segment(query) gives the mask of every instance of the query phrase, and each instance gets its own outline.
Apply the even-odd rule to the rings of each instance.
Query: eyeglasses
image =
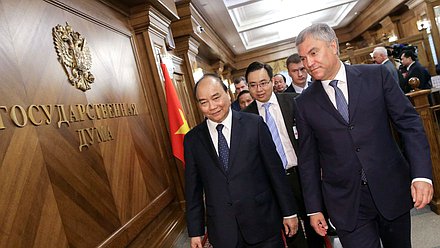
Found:
[[[267,87],[270,83],[270,81],[262,81],[259,83],[251,83],[249,84],[249,88],[253,89],[257,89],[258,87],[263,88]]]

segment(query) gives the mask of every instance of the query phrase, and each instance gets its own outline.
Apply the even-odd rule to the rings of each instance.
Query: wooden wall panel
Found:
[[[162,217],[161,211],[169,205],[177,204],[174,182],[171,178],[169,144],[162,134],[167,132],[162,120],[158,120],[150,103],[158,94],[145,88],[142,82],[153,83],[141,77],[136,49],[127,17],[98,1],[90,0],[75,1],[71,0],[0,0],[0,114],[2,122],[0,126],[0,219],[0,247],[95,247],[101,245],[124,247],[144,228],[151,223],[169,223],[173,218],[160,221],[155,219]],[[71,85],[57,57],[52,38],[52,28],[59,24],[64,26],[66,22],[86,39],[91,52],[92,62],[91,71],[95,78],[90,90],[83,92]],[[87,118],[80,120],[69,112],[72,105],[75,113],[77,105],[121,103],[135,104],[138,115],[110,118]],[[98,137],[80,136],[81,130],[93,130],[102,127],[108,128],[112,134],[107,142],[99,142]],[[30,105],[36,105],[31,110],[37,122],[42,124],[33,125],[28,117],[18,114],[17,123],[27,123],[19,128],[10,117],[10,112],[19,113],[20,107],[27,111]],[[68,122],[60,123],[56,105],[63,106]],[[52,106],[51,123],[45,116],[39,105]],[[182,210],[174,207],[169,215],[181,222]]]

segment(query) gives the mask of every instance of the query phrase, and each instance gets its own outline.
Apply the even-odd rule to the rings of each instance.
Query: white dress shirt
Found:
[[[308,87],[308,83],[310,82],[306,82],[305,86],[303,87],[305,88],[295,85],[292,81],[292,87],[294,88],[295,92],[300,94]]]
[[[288,169],[294,166],[297,166],[297,157],[290,139],[287,130],[281,110],[281,109],[275,94],[273,92],[268,102],[271,103],[269,111],[273,118],[276,124],[281,140],[284,151],[286,155],[287,161],[288,163],[285,169]],[[263,106],[264,102],[256,101],[258,111],[260,116],[265,120],[266,120],[265,108]],[[293,128],[292,126],[288,128]]]
[[[227,142],[229,149],[230,147],[231,134],[232,122],[232,111],[230,108],[227,116],[221,123],[217,123],[207,119],[207,124],[208,128],[213,144],[218,156],[218,132],[216,128],[218,124],[223,124],[224,126],[222,130],[223,135],[224,135]]]

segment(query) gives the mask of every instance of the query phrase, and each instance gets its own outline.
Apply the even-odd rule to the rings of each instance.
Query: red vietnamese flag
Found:
[[[187,122],[184,116],[183,112],[182,107],[171,79],[165,64],[161,62],[161,66],[162,70],[165,80],[165,88],[167,104],[169,125],[170,131],[170,137],[174,156],[184,163],[184,152],[183,143],[184,135],[190,130]]]

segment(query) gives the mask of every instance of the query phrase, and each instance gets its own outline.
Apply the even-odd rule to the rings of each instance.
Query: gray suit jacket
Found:
[[[397,69],[389,59],[388,61],[384,63],[384,64],[391,74],[394,80],[399,84],[399,78]]]

